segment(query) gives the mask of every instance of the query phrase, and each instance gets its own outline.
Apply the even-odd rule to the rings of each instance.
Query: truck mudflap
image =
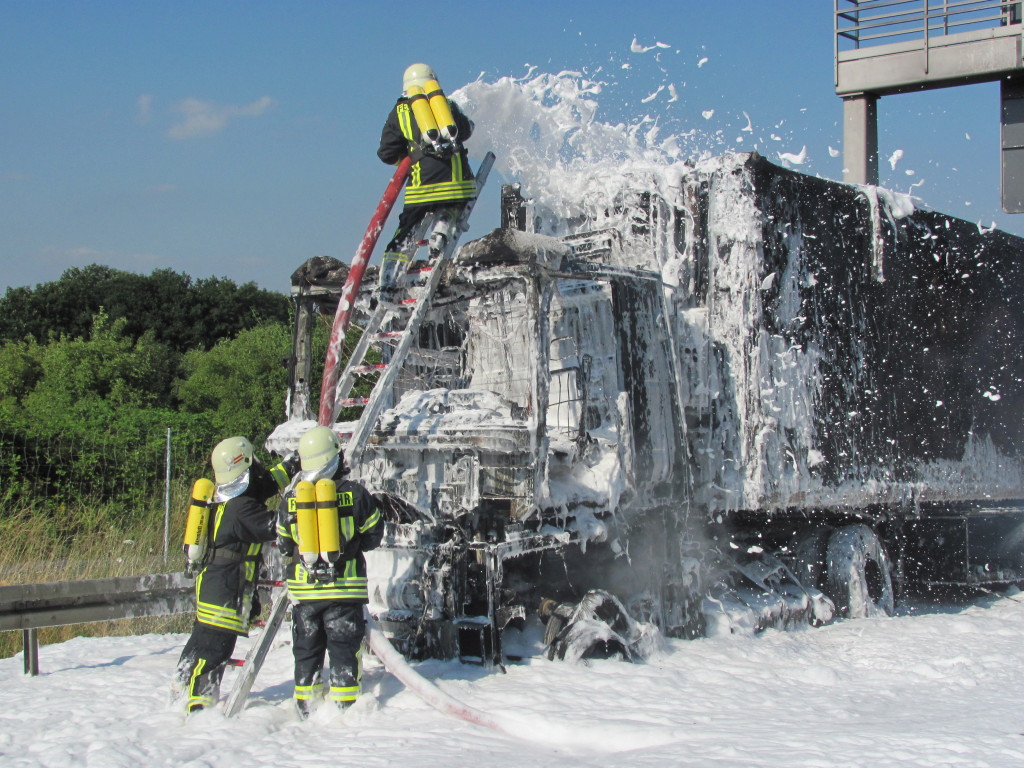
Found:
[[[1008,505],[979,508],[947,507],[935,506],[922,509],[920,518],[908,522],[904,528],[903,566],[910,581],[924,587],[1006,585],[1024,582],[1024,501]]]

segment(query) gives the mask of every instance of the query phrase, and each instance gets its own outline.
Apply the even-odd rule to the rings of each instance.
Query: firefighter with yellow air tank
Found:
[[[220,441],[211,454],[215,483],[201,477],[193,486],[183,546],[189,573],[196,574],[196,617],[192,632],[179,660],[172,688],[174,698],[187,693],[187,711],[191,712],[211,706],[217,701],[221,679],[238,637],[247,635],[251,621],[259,612],[256,581],[261,566],[263,545],[276,537],[275,511],[265,505],[265,501],[288,486],[290,472],[297,470],[293,458],[267,469],[255,455],[252,444],[245,437],[237,436]]]
[[[397,271],[405,267],[417,248],[416,229],[429,213],[434,221],[430,242],[432,252],[442,249],[466,200],[476,197],[476,186],[464,144],[473,131],[473,125],[456,103],[447,99],[431,67],[417,62],[406,69],[403,78],[403,93],[387,117],[381,136],[378,156],[384,163],[395,164],[411,155],[413,162],[405,188],[405,201],[396,232],[385,248],[381,269],[381,286],[390,285]]]
[[[296,708],[301,718],[307,717],[325,692],[321,677],[326,653],[329,657],[329,699],[342,709],[352,704],[359,694],[360,648],[365,629],[363,607],[368,601],[367,571],[363,553],[378,546],[384,529],[377,500],[361,485],[344,477],[348,474],[339,437],[327,426],[318,426],[307,431],[300,439],[298,452],[301,470],[290,487],[279,513],[277,530],[281,554],[286,558],[288,591],[293,602],[292,621]]]

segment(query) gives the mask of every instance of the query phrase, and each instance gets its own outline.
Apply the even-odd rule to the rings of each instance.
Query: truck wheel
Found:
[[[801,535],[797,543],[793,565],[793,571],[804,587],[812,588],[824,591],[824,576],[826,569],[827,547],[829,539],[834,530],[828,526],[821,526],[806,531]]]
[[[893,614],[895,601],[888,556],[882,543],[876,533],[868,525],[856,524],[836,529],[829,538],[826,557],[826,575],[825,592],[834,602],[841,615],[856,618]]]

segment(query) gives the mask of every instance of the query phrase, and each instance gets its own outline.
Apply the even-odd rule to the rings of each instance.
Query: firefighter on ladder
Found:
[[[301,436],[298,449],[301,471],[287,493],[279,515],[277,530],[282,557],[295,560],[287,567],[287,583],[292,603],[292,621],[296,708],[301,719],[307,718],[325,692],[321,679],[326,653],[329,657],[329,699],[342,710],[353,704],[359,694],[361,645],[365,630],[363,608],[368,602],[367,570],[363,553],[378,546],[382,537],[383,525],[377,500],[362,485],[344,478],[348,473],[339,437],[327,426],[316,426]]]
[[[196,579],[196,616],[191,635],[182,652],[172,684],[172,696],[175,700],[187,693],[186,712],[201,710],[216,703],[222,676],[239,636],[247,636],[250,625],[260,611],[255,585],[262,563],[262,546],[276,537],[274,509],[265,507],[265,501],[285,488],[289,482],[289,472],[298,469],[293,458],[267,469],[255,455],[252,444],[245,437],[237,436],[220,441],[211,454],[216,489],[211,488],[208,529],[204,531],[199,553],[188,553],[193,547],[186,547],[190,567],[202,568]],[[197,503],[193,490],[193,506]]]
[[[415,232],[428,214],[433,214],[433,229],[430,238],[431,256],[443,249],[465,201],[476,197],[477,191],[464,143],[472,134],[473,124],[462,112],[456,103],[448,100],[442,91],[433,70],[427,64],[417,63],[406,68],[403,79],[403,93],[389,114],[381,134],[378,156],[384,163],[397,164],[410,155],[413,161],[405,189],[405,201],[396,232],[385,248],[380,275],[380,285],[390,287],[397,273],[403,271],[418,247]]]

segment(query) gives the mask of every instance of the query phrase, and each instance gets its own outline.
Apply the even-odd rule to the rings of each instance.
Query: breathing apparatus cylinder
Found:
[[[215,492],[216,487],[212,481],[206,478],[198,478],[192,486],[190,504],[187,515],[183,547],[187,562],[187,570],[190,572],[202,562],[207,552],[208,544],[209,506]]]
[[[316,491],[314,485],[307,481],[300,481],[295,488],[296,521],[298,530],[298,546],[300,558],[307,570],[312,572],[319,557],[320,550],[317,526]]]
[[[423,88],[417,85],[410,85],[406,91],[406,95],[409,100],[411,110],[421,134],[428,142],[436,147],[439,142],[440,134],[437,122]]]
[[[442,137],[452,143],[456,143],[458,136],[458,130],[448,101],[437,80],[428,80],[423,89],[425,96],[429,103],[434,119]]]
[[[316,483],[317,521],[320,557],[331,566],[339,559],[341,547],[336,482],[331,479],[321,479]]]

